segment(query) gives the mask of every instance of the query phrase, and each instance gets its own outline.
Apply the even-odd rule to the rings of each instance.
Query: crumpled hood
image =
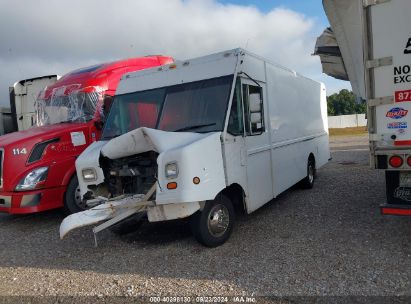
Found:
[[[88,190],[88,185],[97,185],[104,182],[104,174],[99,161],[101,155],[113,159],[117,159],[150,151],[154,151],[160,153],[158,162],[164,153],[177,150],[185,147],[194,145],[199,142],[206,141],[210,142],[207,144],[211,150],[211,142],[218,144],[218,149],[213,149],[211,153],[215,153],[219,156],[213,159],[220,159],[222,164],[220,140],[219,140],[220,132],[216,132],[203,134],[188,132],[170,132],[142,127],[131,131],[109,141],[99,141],[92,144],[76,159],[76,167],[81,193],[83,196]],[[96,180],[88,182],[84,181],[82,177],[82,170],[88,168],[95,168],[97,176]],[[205,148],[199,148],[203,150],[208,150]],[[207,151],[202,152],[207,153]]]
[[[154,151],[160,153],[169,150],[187,145],[216,133],[211,133],[203,134],[187,132],[170,132],[153,129],[143,127],[131,131],[109,141],[101,150],[103,155],[111,159],[116,159],[124,157],[149,151]]]

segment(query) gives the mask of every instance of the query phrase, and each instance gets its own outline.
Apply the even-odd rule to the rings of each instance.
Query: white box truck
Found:
[[[330,159],[327,119],[326,93],[324,85],[304,77],[291,70],[275,64],[241,49],[236,49],[126,75],[120,82],[103,131],[102,140],[89,146],[75,162],[82,196],[89,206],[98,205],[91,209],[65,218],[60,227],[60,236],[64,237],[71,229],[108,220],[92,230],[96,233],[135,214],[146,214],[150,222],[163,221],[190,217],[194,236],[204,245],[213,247],[224,243],[230,235],[234,222],[234,205],[250,214],[298,182],[308,189],[313,186],[316,169],[322,167]]]
[[[39,94],[46,86],[54,84],[61,76],[56,75],[47,75],[18,81],[13,86],[9,88],[10,98],[10,102],[12,117],[14,131],[19,131],[26,130],[32,127],[36,124],[36,111],[35,104]]]
[[[350,80],[354,93],[362,99],[367,101],[368,107],[367,111],[370,148],[370,163],[372,168],[385,169],[387,203],[381,206],[382,213],[389,215],[411,215],[411,32],[411,1],[407,0],[323,0],[323,5],[333,30],[327,29],[317,42],[316,53],[321,56],[324,72],[336,78]]]

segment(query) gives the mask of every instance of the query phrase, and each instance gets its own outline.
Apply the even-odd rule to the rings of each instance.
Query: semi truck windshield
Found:
[[[186,131],[203,133],[207,132],[222,131],[230,93],[233,80],[233,75],[182,84],[116,96],[105,124],[102,139],[109,139],[123,134],[140,127],[154,128],[166,131],[181,132]]]

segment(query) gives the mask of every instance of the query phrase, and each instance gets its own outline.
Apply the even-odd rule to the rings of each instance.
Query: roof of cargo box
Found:
[[[168,56],[155,55],[153,56],[149,56],[125,59],[117,61],[106,63],[97,64],[92,66],[81,68],[68,73],[60,78],[56,83],[47,87],[47,91],[50,92],[54,89],[64,86],[75,84],[80,85],[79,89],[89,87],[100,87],[113,93],[114,93],[116,89],[121,76],[125,73],[134,71],[150,67],[168,64],[174,62],[173,58]]]
[[[56,75],[47,75],[43,76],[35,77],[32,78],[21,80],[16,83],[16,84],[18,83],[22,85],[23,85],[27,82],[30,82],[36,80],[45,79],[49,79],[54,78],[58,79],[62,76]]]
[[[300,77],[305,77],[288,68],[272,62],[262,57],[249,52],[241,48],[237,48],[203,56],[176,62],[160,67],[151,68],[141,71],[132,72],[124,75],[118,87],[116,94],[124,94],[141,91],[178,84],[226,76],[234,74],[236,71],[239,55],[252,57],[272,65],[278,68]]]

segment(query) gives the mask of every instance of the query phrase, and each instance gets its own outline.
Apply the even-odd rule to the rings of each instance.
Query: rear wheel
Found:
[[[70,214],[86,210],[87,208],[86,204],[82,201],[82,199],[79,185],[78,180],[76,175],[74,175],[71,179],[68,185],[65,195],[64,205],[64,209],[66,213]]]
[[[208,247],[216,247],[223,244],[230,236],[234,225],[235,214],[233,206],[229,198],[223,195],[219,195],[217,198],[211,201],[207,201],[203,210],[198,212],[191,217],[191,225],[193,234],[197,241]]]
[[[313,188],[315,179],[315,175],[316,171],[315,166],[315,162],[313,158],[309,158],[307,165],[307,175],[301,182],[301,186],[305,189],[309,189]]]

